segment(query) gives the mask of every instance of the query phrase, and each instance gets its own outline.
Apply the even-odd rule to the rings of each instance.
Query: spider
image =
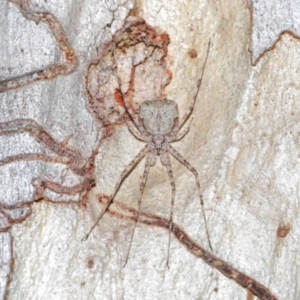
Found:
[[[197,83],[197,88],[192,101],[186,113],[180,122],[177,103],[175,101],[167,99],[147,100],[142,102],[139,108],[138,117],[124,100],[125,107],[132,121],[127,121],[128,128],[135,138],[146,143],[144,147],[122,172],[109,199],[92,227],[83,240],[87,239],[104,214],[112,203],[116,194],[125,178],[138,163],[146,156],[146,160],[143,174],[140,186],[140,196],[138,200],[138,207],[135,218],[135,223],[131,234],[130,243],[124,265],[125,266],[128,260],[130,250],[140,211],[141,202],[150,167],[154,166],[159,158],[162,164],[166,167],[172,190],[169,229],[169,238],[167,256],[167,265],[169,268],[169,251],[170,247],[174,204],[176,188],[170,158],[171,155],[192,172],[195,177],[200,203],[204,220],[206,233],[209,245],[212,251],[212,248],[209,236],[203,201],[200,189],[200,183],[197,171],[180,153],[171,146],[171,143],[181,140],[189,131],[192,122],[182,130],[183,126],[189,118],[193,110],[197,96],[199,92],[203,75],[209,52],[210,46],[209,42],[205,60],[202,70],[201,76]],[[135,73],[133,67],[131,77]]]

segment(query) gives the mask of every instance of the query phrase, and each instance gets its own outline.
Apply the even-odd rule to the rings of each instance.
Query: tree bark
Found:
[[[294,35],[279,30],[273,43],[258,42],[258,30],[263,35],[259,14],[266,14],[265,27],[274,19],[257,1],[248,4],[244,1],[135,1],[125,0],[102,2],[93,0],[61,2],[35,0],[30,3],[31,11],[49,13],[38,20],[16,1],[0,3],[1,25],[0,110],[0,191],[1,224],[0,243],[0,299],[174,299],[251,299],[251,292],[197,257],[196,251],[183,246],[175,231],[171,241],[169,263],[170,269],[166,267],[168,242],[167,222],[171,205],[171,191],[166,168],[158,163],[150,170],[140,209],[163,226],[152,223],[143,215],[137,226],[127,264],[123,267],[134,223],[131,208],[136,210],[144,162],[139,163],[124,181],[111,208],[104,216],[87,241],[81,241],[93,224],[102,207],[99,201],[110,195],[121,173],[144,145],[128,131],[125,120],[125,108],[120,105],[116,115],[112,115],[101,106],[95,110],[88,103],[87,81],[89,64],[95,64],[112,43],[113,35],[123,27],[129,14],[144,19],[157,35],[168,34],[170,41],[164,61],[158,60],[164,75],[147,70],[136,76],[134,89],[144,96],[135,97],[132,105],[136,108],[147,97],[156,97],[160,93],[178,104],[181,119],[190,105],[204,63],[208,44],[210,49],[199,93],[191,116],[192,124],[189,133],[174,146],[199,173],[206,217],[214,255],[255,280],[279,299],[298,299],[300,295],[298,282],[299,230],[299,124],[298,42]],[[174,221],[194,242],[210,252],[194,176],[185,166],[171,159],[176,186]],[[90,177],[78,171],[91,157],[95,158]],[[50,181],[71,189],[49,188],[45,188]],[[83,188],[86,193],[76,193],[71,187]],[[34,121],[24,129],[25,119]],[[24,155],[42,153],[43,157]],[[129,78],[125,65],[124,76]]]

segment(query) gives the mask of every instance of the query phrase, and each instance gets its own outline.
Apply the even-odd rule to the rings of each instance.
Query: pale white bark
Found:
[[[174,146],[199,172],[212,244],[216,255],[266,286],[280,299],[298,299],[300,295],[299,286],[299,179],[300,165],[298,148],[300,127],[299,119],[298,56],[298,40],[286,35],[252,67],[249,50],[251,33],[250,10],[244,1],[148,1],[137,2],[139,14],[150,24],[169,34],[171,40],[168,57],[173,79],[166,91],[169,98],[178,102],[181,117],[188,106],[203,63],[208,43],[211,38],[211,48],[200,92],[193,113],[194,118],[190,132],[183,140]],[[138,225],[127,266],[122,268],[127,250],[133,223],[105,216],[88,241],[81,242],[99,210],[94,197],[90,195],[90,210],[85,210],[75,203],[81,199],[72,196],[69,204],[42,202],[31,204],[32,214],[26,220],[13,226],[10,232],[13,239],[11,249],[9,233],[3,233],[0,241],[1,285],[0,298],[12,299],[246,299],[246,290],[194,257],[173,238],[170,251],[170,271],[166,267],[168,232],[157,228]],[[35,1],[35,8],[52,12],[62,24],[80,60],[79,69],[74,73],[1,94],[0,122],[23,118],[33,118],[58,140],[62,141],[71,136],[68,145],[88,158],[101,136],[85,103],[84,76],[89,63],[96,57],[97,50],[120,27],[132,5],[129,1],[53,1]],[[50,31],[44,24],[37,25],[25,19],[16,6],[2,1],[0,5],[1,35],[1,79],[8,78],[41,68],[59,60],[59,52]],[[17,162],[0,168],[1,202],[10,205],[30,201],[33,193],[32,179],[41,175],[71,186],[80,180],[58,165],[34,162]],[[110,194],[121,172],[143,146],[128,131],[125,125],[116,129],[112,136],[101,143],[97,160],[97,189],[94,193]],[[177,190],[174,215],[174,220],[200,244],[208,248],[201,212],[193,176],[188,170],[172,160]],[[142,210],[168,217],[171,193],[165,168],[158,164],[151,169],[142,204]],[[14,154],[47,151],[26,133],[13,136],[0,136],[1,159]],[[139,192],[139,181],[145,163],[141,163],[125,181],[115,199],[135,208]],[[285,238],[277,237],[277,229],[284,225],[291,229]],[[255,59],[262,53],[261,46],[251,43]],[[198,56],[192,59],[188,53],[193,48]],[[66,200],[49,193],[49,199]],[[7,274],[10,278],[10,284],[4,289],[7,282]],[[10,256],[15,260],[12,267]]]
[[[253,0],[248,2],[251,4],[252,24],[252,44],[251,48],[252,54],[252,60],[254,64],[264,52],[273,48],[275,43],[280,39],[281,34],[285,34],[288,33],[292,35],[296,38],[300,36],[300,1],[291,1],[279,0],[275,1],[263,0]]]

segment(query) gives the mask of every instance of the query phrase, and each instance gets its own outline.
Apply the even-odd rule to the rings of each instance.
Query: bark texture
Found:
[[[286,16],[270,13],[263,1],[147,1],[63,1],[0,2],[0,106],[0,226],[0,299],[207,299],[251,299],[251,290],[262,299],[298,299],[300,295],[299,284],[299,242],[300,236],[299,195],[300,154],[298,148],[300,134],[299,73],[299,44],[295,10],[300,11],[297,7],[280,9],[281,14],[293,11],[288,28],[281,20],[286,20]],[[213,252],[212,257],[203,250],[209,250],[194,175],[175,159],[171,159],[176,185],[174,221],[179,227],[174,227],[170,250],[170,269],[166,268],[171,191],[166,168],[158,163],[151,168],[142,201],[142,214],[136,230],[127,265],[123,268],[130,239],[144,165],[144,160],[137,165],[125,180],[115,198],[115,202],[104,216],[87,241],[81,241],[92,225],[123,171],[144,145],[127,130],[124,102],[124,94],[134,114],[142,101],[164,96],[177,102],[181,118],[190,105],[202,69],[209,41],[211,46],[201,86],[192,115],[193,120],[189,133],[174,146],[198,172]],[[145,19],[143,39],[130,44],[132,29],[118,31],[135,18]],[[277,23],[275,38],[268,33],[269,25]],[[288,5],[290,1],[283,1],[281,5]]]

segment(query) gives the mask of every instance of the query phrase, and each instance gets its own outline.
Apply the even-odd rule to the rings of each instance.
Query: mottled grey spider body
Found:
[[[202,70],[201,78],[198,81],[196,91],[193,96],[193,100],[180,123],[177,103],[168,99],[161,99],[141,102],[139,109],[138,117],[128,105],[126,99],[124,101],[126,109],[132,120],[127,122],[128,130],[138,139],[146,143],[145,146],[122,172],[120,177],[110,198],[105,207],[102,211],[97,220],[85,238],[86,240],[112,202],[124,179],[138,162],[143,158],[146,157],[145,167],[140,186],[140,196],[138,202],[138,209],[136,214],[135,223],[131,237],[130,244],[125,262],[126,265],[129,255],[130,249],[138,218],[139,218],[141,202],[150,167],[155,165],[158,157],[163,165],[167,168],[168,175],[172,190],[171,205],[169,228],[169,241],[167,261],[168,266],[170,240],[172,227],[173,211],[175,196],[175,183],[171,163],[170,154],[194,174],[198,191],[198,194],[203,214],[206,232],[210,248],[212,249],[209,237],[203,202],[200,189],[200,184],[197,171],[186,161],[180,153],[171,146],[171,143],[182,139],[188,132],[191,124],[182,129],[184,125],[190,116],[195,104],[196,99],[200,88],[203,72]],[[208,54],[208,51],[203,69],[204,70]]]
[[[151,166],[155,164],[157,156],[159,156],[162,164],[166,166],[166,160],[165,156],[169,149],[169,143],[174,141],[176,136],[173,132],[175,125],[178,125],[178,116],[179,116],[177,104],[173,101],[168,99],[161,99],[163,100],[144,101],[140,106],[139,113],[139,117],[141,120],[142,128],[138,125],[140,136],[136,136],[134,130],[130,124],[129,128],[135,136],[143,141],[148,143],[149,151],[154,155],[153,159],[153,163]]]
[[[145,128],[148,133],[154,135],[158,134],[162,135],[166,135],[170,134],[173,128],[175,123],[178,123],[178,116],[179,118],[178,107],[174,101],[166,99],[162,100],[144,101],[140,106],[139,113],[139,117],[143,120],[143,124]]]

